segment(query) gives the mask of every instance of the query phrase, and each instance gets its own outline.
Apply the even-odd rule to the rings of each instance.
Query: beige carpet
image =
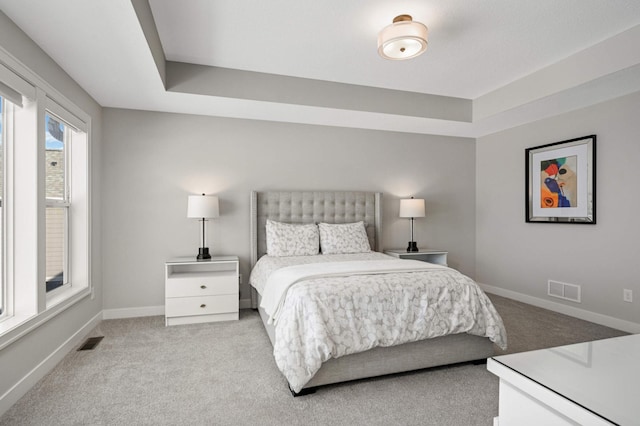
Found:
[[[257,312],[241,311],[240,321],[165,328],[163,317],[153,317],[104,321],[91,335],[105,335],[103,340],[94,351],[72,352],[0,419],[0,425],[341,425],[491,425],[498,411],[498,379],[486,370],[485,365],[466,365],[441,368],[320,388],[315,394],[293,399],[273,360],[270,344]],[[490,295],[505,322],[509,341],[508,353],[618,336],[625,333],[496,296]]]

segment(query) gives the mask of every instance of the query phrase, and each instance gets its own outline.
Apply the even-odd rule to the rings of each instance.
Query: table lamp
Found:
[[[412,197],[409,199],[400,199],[400,209],[399,216],[403,218],[410,218],[411,226],[411,240],[408,245],[407,252],[415,252],[419,251],[416,243],[414,240],[414,218],[419,217],[425,217],[425,203],[424,199],[415,199]]]
[[[208,196],[203,193],[202,195],[190,195],[188,198],[188,206],[187,217],[192,218],[199,218],[202,222],[202,227],[201,246],[196,260],[208,260],[212,258],[206,245],[205,223],[207,218],[215,218],[219,217],[219,201],[217,196]]]

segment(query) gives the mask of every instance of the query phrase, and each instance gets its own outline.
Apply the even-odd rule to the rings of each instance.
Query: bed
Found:
[[[395,259],[380,253],[381,225],[381,192],[255,191],[251,194],[251,293],[252,307],[258,310],[274,349],[276,363],[284,375],[294,396],[311,392],[323,385],[472,361],[484,361],[494,353],[494,343],[506,347],[506,335],[502,321],[486,296],[472,280],[449,268],[416,261]],[[311,250],[313,239],[299,245],[288,242],[280,247],[271,245],[267,256],[267,229],[275,242],[274,232],[295,226],[297,236],[304,241],[314,228],[320,228],[326,253],[316,254]],[[434,298],[448,301],[449,310],[474,312],[461,315],[465,320],[450,321],[431,309]],[[364,320],[369,315],[379,315],[377,323],[388,324],[388,330],[362,331],[374,325],[359,323],[351,330],[341,328],[334,316],[350,324]],[[370,250],[354,250],[340,246],[344,241],[327,239],[335,231],[343,232],[348,227],[353,233],[345,244],[366,245]],[[382,299],[385,289],[397,287],[402,281],[402,289],[395,292],[389,300]],[[394,313],[388,317],[375,307],[382,306]],[[331,304],[338,306],[337,312],[328,313]],[[299,254],[306,246],[309,253]]]

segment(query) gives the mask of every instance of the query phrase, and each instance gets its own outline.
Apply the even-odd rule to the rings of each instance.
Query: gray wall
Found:
[[[475,271],[475,145],[472,139],[420,135],[151,112],[104,108],[104,191],[103,195],[105,310],[113,309],[158,306],[164,305],[164,261],[171,257],[197,254],[199,243],[199,222],[186,218],[187,195],[204,192],[219,195],[221,217],[208,223],[208,245],[214,254],[235,254],[240,257],[243,280],[241,299],[249,299],[249,194],[252,189],[370,190],[383,192],[383,247],[405,247],[409,238],[409,220],[397,218],[400,198],[412,195],[426,199],[427,217],[416,221],[416,239],[420,247],[442,248],[450,251],[450,265],[472,276]]]
[[[479,282],[523,294],[639,324],[640,311],[637,307],[640,299],[640,263],[638,256],[640,198],[637,187],[640,180],[640,142],[640,92],[591,107],[480,138],[477,142],[477,211],[476,278]],[[597,225],[528,224],[524,219],[524,152],[526,148],[583,136],[597,134]],[[567,302],[546,296],[548,279],[582,285],[582,304]],[[633,290],[635,303],[624,303],[622,297],[624,288]]]
[[[95,299],[86,298],[71,307],[20,339],[0,351],[0,395],[4,395],[8,391],[22,379],[34,370],[102,310],[101,226],[100,222],[101,212],[100,169],[101,135],[101,107],[90,97],[48,56],[0,11],[0,42],[2,47],[92,117],[93,137],[91,141],[92,193],[92,258],[91,281],[95,291]]]

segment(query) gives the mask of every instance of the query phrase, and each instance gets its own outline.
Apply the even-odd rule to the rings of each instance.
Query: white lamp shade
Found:
[[[204,195],[192,195],[188,197],[188,206],[187,217],[192,218],[215,218],[219,217],[219,201],[217,196],[208,196]]]
[[[428,35],[428,30],[425,25],[419,22],[412,21],[410,15],[400,15],[394,19],[394,23],[386,27],[381,30],[378,35],[378,52],[384,59],[398,60],[409,59],[417,56],[421,54],[427,49],[428,43],[427,39]]]
[[[399,216],[405,218],[425,217],[425,203],[424,199],[416,199],[412,198],[410,199],[404,199],[400,200],[400,211]]]

